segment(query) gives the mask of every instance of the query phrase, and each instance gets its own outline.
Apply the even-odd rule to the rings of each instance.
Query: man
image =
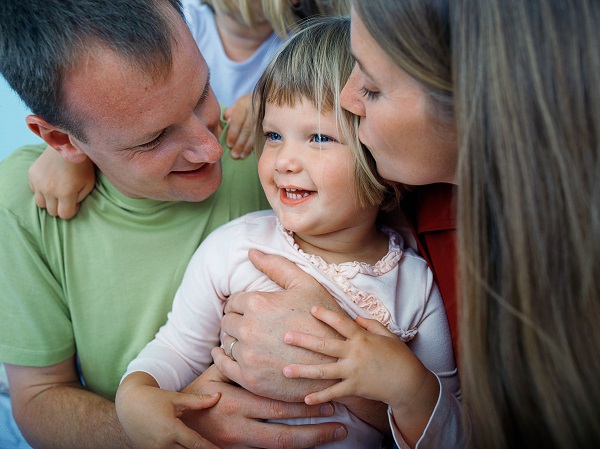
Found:
[[[219,107],[210,86],[209,70],[186,26],[177,0],[113,0],[109,2],[70,0],[3,0],[0,4],[0,71],[34,113],[26,119],[30,128],[71,163],[91,159],[97,168],[97,184],[73,221],[58,220],[37,208],[27,184],[27,170],[42,149],[28,146],[13,153],[0,166],[0,280],[3,290],[0,300],[0,360],[6,363],[14,416],[27,441],[34,447],[127,448],[128,440],[117,420],[112,400],[125,367],[163,324],[188,261],[203,238],[214,228],[246,212],[268,207],[260,188],[253,158],[237,162],[224,153],[216,137],[220,130]],[[265,399],[229,384],[213,369],[201,376],[188,390],[199,393],[222,392],[216,406],[187,416],[186,422],[219,447],[305,447],[345,437],[345,430],[335,423],[310,426],[267,424],[263,420],[331,414],[331,407],[311,407]]]

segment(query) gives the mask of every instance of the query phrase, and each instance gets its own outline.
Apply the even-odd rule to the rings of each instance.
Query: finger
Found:
[[[86,183],[82,189],[80,189],[77,195],[76,201],[77,203],[81,203],[89,194],[93,189],[94,187],[94,182],[88,182],[90,183]]]
[[[206,394],[200,394],[178,393],[172,400],[173,405],[174,405],[179,413],[185,410],[197,410],[209,408],[215,405],[220,400],[220,393]]]
[[[233,114],[229,120],[229,126],[227,132],[227,137],[226,142],[229,147],[233,148],[235,144],[238,140],[241,132],[243,123],[243,119],[241,120],[237,115]]]
[[[242,128],[239,133],[234,145],[232,151],[237,157],[241,157],[243,151],[250,134],[250,130],[246,128]]]
[[[240,159],[241,157],[242,159],[247,157],[252,153],[253,147],[253,143],[251,138],[249,138],[244,146],[242,151],[240,155]]]
[[[311,309],[311,314],[316,318],[333,328],[339,333],[346,338],[351,338],[358,332],[362,331],[362,328],[353,320],[348,316],[340,314],[332,311],[320,306],[313,306]]]
[[[46,201],[44,195],[39,191],[35,191],[34,189],[34,195],[35,201],[38,207],[44,209],[42,208],[46,208]]]
[[[281,287],[286,290],[292,289],[303,282],[317,283],[317,281],[292,262],[282,256],[266,254],[256,249],[250,249],[248,253],[250,260],[256,268],[262,272]]]
[[[236,385],[230,384],[225,384],[218,387],[224,391],[224,395],[230,398],[236,397],[240,416],[244,416],[250,419],[261,420],[290,419],[300,418],[327,417],[332,416],[335,410],[332,404],[308,405],[302,402],[288,402],[280,401],[256,395]]]
[[[232,115],[235,110],[235,104],[227,108],[223,114],[223,117],[225,121],[229,121]]]
[[[50,198],[45,198],[45,207],[47,211],[50,215],[55,217],[58,216],[58,201],[56,198],[52,197]]]
[[[284,341],[288,344],[306,349],[335,358],[339,358],[343,356],[343,347],[344,341],[337,339],[330,339],[316,336],[294,331],[288,331],[284,336]]]
[[[175,441],[185,448],[204,449],[220,449],[214,445],[204,438],[199,434],[187,426],[181,421],[177,420],[175,424],[174,433],[175,437]]]
[[[379,321],[362,317],[357,317],[356,322],[359,325],[364,329],[374,334],[382,336],[390,337],[394,337],[394,334],[391,332],[382,324]]]
[[[226,356],[227,356],[235,362],[237,358],[235,354],[241,355],[241,351],[240,347],[243,343],[231,335],[230,335],[225,332],[225,334],[222,340],[221,348],[222,348]]]
[[[310,394],[305,397],[305,403],[310,405],[330,402],[330,401],[344,397],[352,396],[353,394],[349,387],[347,387],[345,382],[339,382],[330,387],[320,391],[316,392]]]
[[[235,335],[235,332],[239,329],[245,309],[246,301],[245,297],[249,296],[250,294],[245,292],[241,292],[230,296],[229,300],[225,303],[224,315],[221,322],[221,327],[222,331],[229,335]]]
[[[290,378],[323,379],[331,380],[334,379],[340,379],[339,365],[332,363],[334,364],[310,365],[299,365],[295,364],[289,365],[283,368],[283,373],[285,377]]]
[[[283,447],[304,448],[318,446],[335,441],[343,440],[348,434],[346,427],[339,423],[331,422],[327,423],[302,425],[289,425],[273,423],[262,423],[257,433],[259,440],[252,443],[259,447],[270,449],[277,449]]]
[[[253,418],[263,420],[308,418],[315,417],[328,417],[334,414],[334,408],[331,403],[327,403],[315,405],[310,405],[300,402],[287,402],[270,399],[254,395],[257,401],[253,405],[251,412]]]
[[[241,368],[240,364],[233,360],[227,355],[223,349],[224,348],[216,347],[212,349],[211,354],[215,365],[222,374],[229,379],[233,380],[235,382],[242,379],[242,375]]]
[[[78,205],[76,201],[76,195],[73,194],[65,197],[59,198],[57,208],[58,216],[63,219],[69,219],[75,216],[78,210]]]
[[[253,127],[250,114],[247,114],[245,123],[243,127],[244,133],[243,137],[239,137],[241,138],[237,141],[241,141],[242,149],[241,153],[241,157],[246,157],[252,152],[254,143],[252,131]]]

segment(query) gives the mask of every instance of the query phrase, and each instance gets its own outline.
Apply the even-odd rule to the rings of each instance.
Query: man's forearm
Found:
[[[86,390],[79,388],[61,386],[48,389],[31,400],[18,417],[18,424],[29,444],[36,448],[55,448],[68,449],[72,448],[83,449],[108,449],[129,448],[127,437],[117,419],[114,403]]]

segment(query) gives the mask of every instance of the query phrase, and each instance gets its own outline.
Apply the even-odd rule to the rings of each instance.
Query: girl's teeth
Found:
[[[304,197],[306,197],[310,194],[307,192],[306,192],[302,194],[298,194],[292,193],[297,191],[297,189],[285,189],[286,191],[286,197],[292,199],[300,199]]]

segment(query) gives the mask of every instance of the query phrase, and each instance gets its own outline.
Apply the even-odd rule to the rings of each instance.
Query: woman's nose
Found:
[[[358,76],[359,67],[356,63],[340,95],[340,102],[342,107],[354,114],[361,117],[365,115],[364,106],[361,100],[360,84]]]

